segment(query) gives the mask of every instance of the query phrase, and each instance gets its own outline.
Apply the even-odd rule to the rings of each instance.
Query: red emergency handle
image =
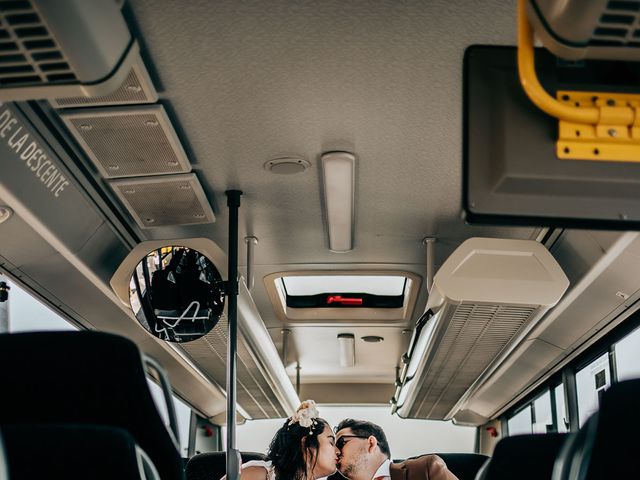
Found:
[[[327,304],[338,303],[344,305],[362,305],[364,299],[360,298],[351,298],[343,297],[339,295],[330,295],[327,300]]]

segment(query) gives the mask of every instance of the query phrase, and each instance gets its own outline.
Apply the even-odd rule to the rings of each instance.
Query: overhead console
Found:
[[[425,313],[417,323],[407,353],[404,357],[405,362],[392,403],[394,411],[404,418],[450,419],[455,416],[462,402],[484,382],[504,357],[521,342],[540,318],[559,301],[569,285],[569,281],[551,254],[539,243],[535,241],[473,238],[464,242],[444,263],[434,278]],[[476,418],[475,423],[483,423],[484,419]]]

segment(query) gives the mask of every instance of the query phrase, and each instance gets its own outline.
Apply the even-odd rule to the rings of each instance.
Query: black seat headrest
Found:
[[[209,453],[203,453],[195,455],[189,459],[186,468],[186,476],[187,480],[218,480],[226,474],[226,452],[211,452]],[[253,460],[267,460],[266,455],[254,452],[241,452],[241,458],[243,463]]]
[[[567,438],[567,434],[553,433],[543,434],[517,435],[501,439],[496,446],[492,458],[479,474],[478,478],[493,480],[510,480],[516,478],[523,480],[537,480],[551,478],[555,461],[563,444]]]
[[[477,473],[485,462],[490,458],[486,455],[471,453],[437,453],[435,454],[442,458],[451,472],[457,476],[459,480],[471,480],[475,479]]]
[[[63,478],[67,480],[84,480],[88,478],[100,480],[154,478],[150,473],[156,468],[149,464],[146,456],[136,444],[132,436],[124,430],[111,427],[67,424],[63,425],[40,425],[4,426],[0,428],[0,435],[5,445],[9,476],[13,480],[31,480],[39,478]]]
[[[149,456],[163,479],[183,478],[181,459],[173,439],[169,433],[155,405],[148,386],[140,352],[135,344],[126,338],[99,332],[38,332],[0,335],[0,364],[12,366],[0,370],[0,384],[12,387],[0,396],[0,425],[67,423],[111,426],[124,429],[132,435],[136,442]]]

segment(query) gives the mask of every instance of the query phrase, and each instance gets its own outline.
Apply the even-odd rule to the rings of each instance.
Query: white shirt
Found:
[[[390,478],[390,463],[391,463],[390,459],[386,459],[380,466],[375,473],[372,478],[373,479],[380,477]]]

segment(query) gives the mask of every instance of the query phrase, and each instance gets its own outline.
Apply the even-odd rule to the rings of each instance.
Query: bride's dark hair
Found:
[[[331,427],[324,419],[315,418],[311,427],[303,427],[297,422],[289,425],[290,419],[286,420],[284,424],[276,433],[269,447],[268,457],[273,463],[277,480],[312,480],[306,476],[311,472],[317,463],[319,444],[317,437],[323,432],[325,427]],[[313,465],[307,466],[305,458],[313,461]]]

